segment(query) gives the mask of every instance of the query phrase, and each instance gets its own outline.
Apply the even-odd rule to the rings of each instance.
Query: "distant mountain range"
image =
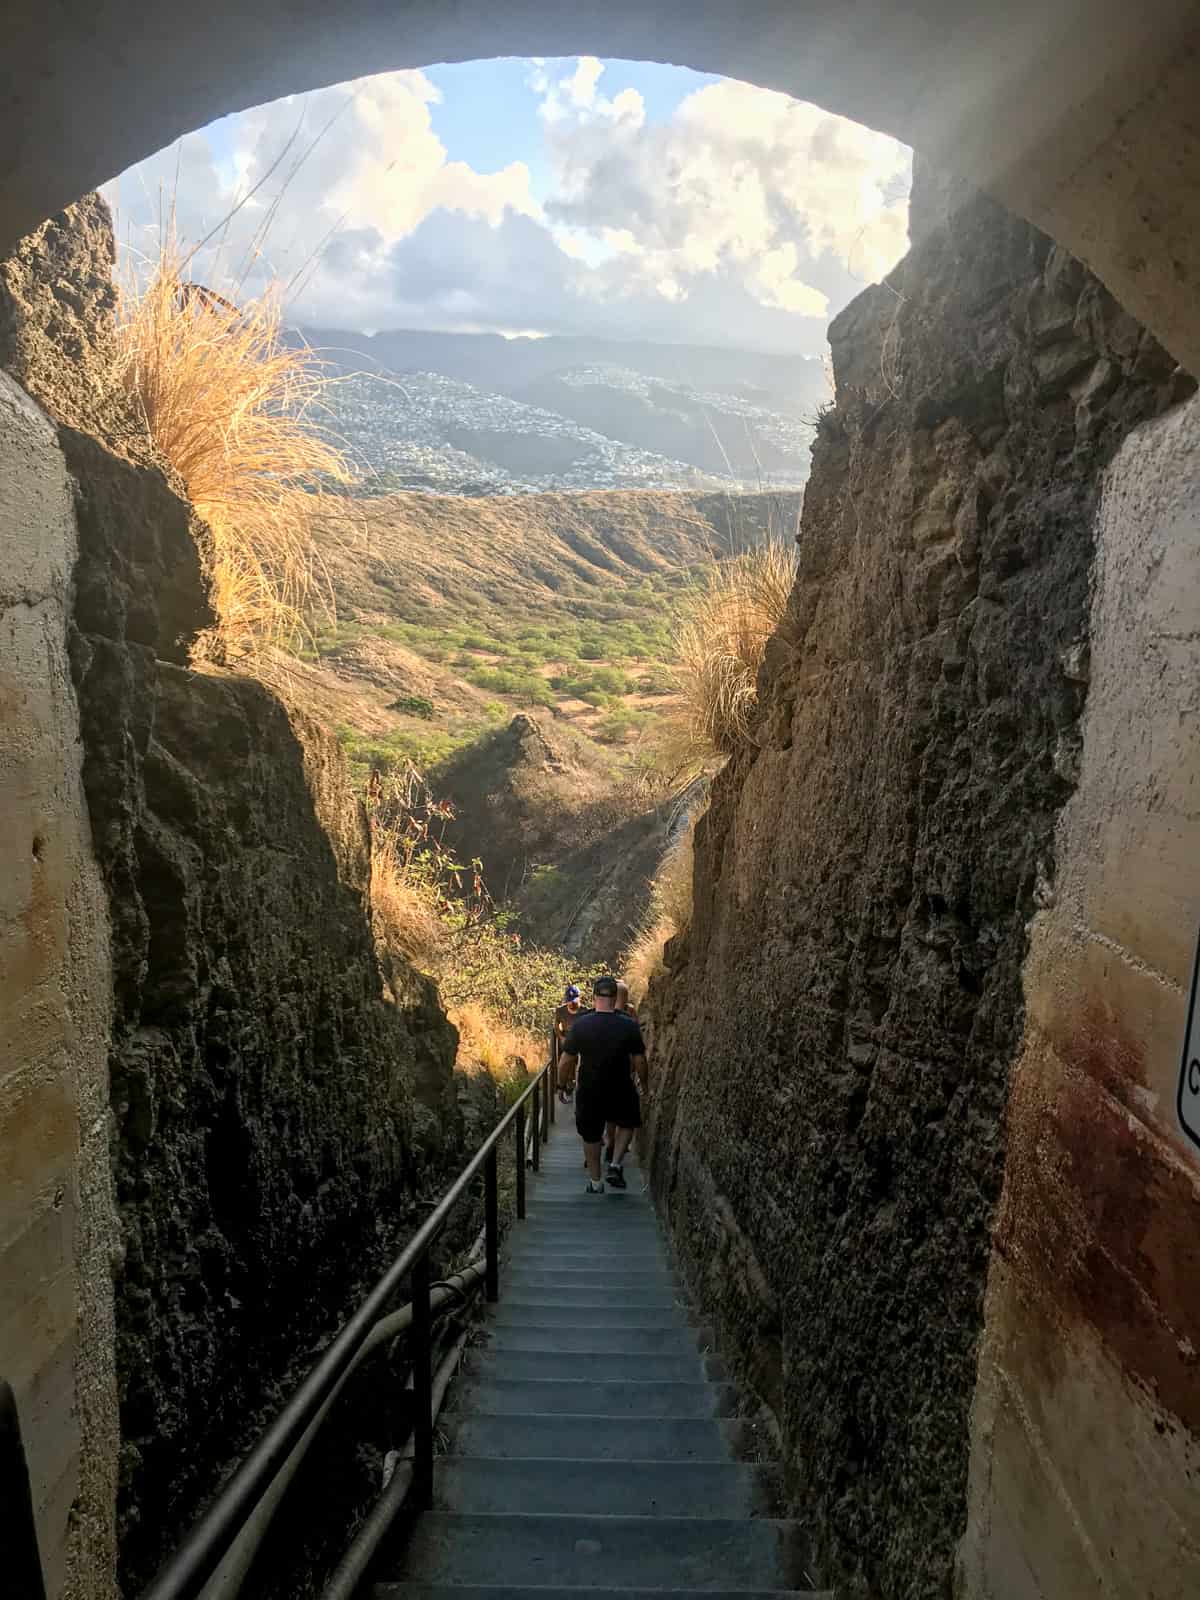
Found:
[[[462,494],[520,493],[541,490],[799,487],[807,477],[813,418],[827,391],[819,360],[716,348],[563,337],[505,339],[493,334],[455,334],[402,330],[367,335],[323,328],[305,328],[296,335],[318,350],[331,371],[343,379],[329,391],[333,425],[370,479],[368,493],[409,489]]]

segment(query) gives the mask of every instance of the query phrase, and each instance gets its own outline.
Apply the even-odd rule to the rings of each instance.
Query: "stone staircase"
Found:
[[[434,1508],[417,1518],[393,1576],[374,1587],[375,1600],[552,1600],[583,1590],[594,1596],[701,1595],[753,1600],[805,1593],[797,1524],[772,1518],[775,1471],[744,1459],[753,1451],[754,1429],[733,1418],[734,1396],[717,1361],[700,1353],[702,1340],[674,1276],[637,1165],[629,1159],[627,1192],[586,1195],[580,1142],[560,1120],[542,1157],[542,1171],[530,1194],[528,1221],[514,1225],[499,1300],[439,1423],[450,1445],[435,1463]]]

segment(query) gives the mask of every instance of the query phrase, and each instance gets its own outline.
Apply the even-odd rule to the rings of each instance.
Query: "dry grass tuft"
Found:
[[[768,640],[784,625],[796,569],[794,550],[779,542],[772,542],[717,566],[686,610],[675,635],[678,660],[674,675],[682,702],[680,726],[686,754],[701,762],[725,757],[748,732],[756,698],[757,676]]]
[[[413,871],[395,834],[386,829],[372,830],[371,908],[376,941],[384,958],[400,956],[431,977],[444,980],[457,958],[454,936],[444,916],[439,913],[437,896],[426,878]],[[543,1064],[545,1044],[480,1001],[464,1000],[449,1007],[448,1015],[459,1031],[458,1066],[469,1072],[485,1072],[508,1097],[526,1084],[528,1069]]]
[[[408,868],[403,848],[393,832],[377,828],[372,834],[371,901],[376,937],[387,949],[396,951],[428,975],[436,976],[445,958],[447,939],[445,926],[438,914],[437,905],[426,884],[414,878]]]
[[[189,497],[212,531],[211,576],[218,627],[198,645],[198,653],[230,660],[295,635],[325,585],[311,530],[322,481],[348,481],[350,474],[342,454],[315,430],[316,413],[329,380],[311,350],[286,346],[282,338],[280,296],[273,290],[240,306],[186,280],[187,258],[168,232],[147,284],[124,288],[118,331],[118,378],[143,417],[151,439],[182,478]]]
[[[474,861],[465,867],[445,848],[441,833],[453,814],[445,803],[436,800],[414,767],[367,794],[371,826],[371,910],[376,947],[386,979],[394,980],[396,962],[410,963],[438,982],[443,1003],[459,1031],[458,1067],[470,1073],[486,1073],[509,1099],[527,1082],[528,1070],[542,1067],[547,1053],[550,1017],[572,972],[563,956],[523,946],[496,912]]]
[[[663,862],[653,885],[650,909],[643,925],[623,958],[623,970],[633,1004],[638,1007],[642,1003],[651,981],[666,972],[664,954],[666,942],[690,927],[693,905],[693,822]]]
[[[469,1001],[451,1009],[449,1016],[459,1032],[459,1064],[473,1064],[483,1069],[494,1081],[503,1084],[512,1078],[524,1084],[526,1071],[541,1068],[546,1054],[545,1044],[526,1031],[510,1025],[481,1003]]]

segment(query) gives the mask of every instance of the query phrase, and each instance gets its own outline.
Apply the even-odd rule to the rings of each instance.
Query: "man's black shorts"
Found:
[[[592,1076],[581,1073],[575,1096],[576,1127],[581,1138],[588,1143],[598,1142],[603,1138],[605,1126],[609,1121],[620,1127],[636,1129],[642,1125],[639,1097],[630,1072],[621,1070],[610,1075]]]

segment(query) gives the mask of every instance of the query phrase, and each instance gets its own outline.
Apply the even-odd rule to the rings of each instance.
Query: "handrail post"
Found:
[[[526,1128],[525,1107],[522,1103],[518,1108],[516,1123],[516,1215],[518,1220],[526,1220]]]
[[[430,1297],[430,1271],[428,1251],[422,1251],[412,1270],[411,1288],[412,1300],[412,1334],[413,1348],[412,1375],[414,1402],[414,1493],[420,1509],[427,1509],[432,1503],[433,1477],[432,1356],[432,1331]]]
[[[489,1151],[485,1167],[485,1295],[488,1303],[495,1303],[499,1297],[499,1277],[498,1248],[499,1244],[497,1151],[494,1144]]]
[[[539,1169],[540,1133],[539,1115],[541,1111],[540,1100],[542,1084],[540,1080],[535,1080],[534,1092],[531,1098],[533,1136],[531,1142],[531,1166],[536,1173]]]
[[[548,1142],[550,1133],[550,1124],[554,1115],[553,1108],[555,1096],[552,1088],[550,1068],[543,1075],[544,1114],[542,1128],[542,1142]]]

